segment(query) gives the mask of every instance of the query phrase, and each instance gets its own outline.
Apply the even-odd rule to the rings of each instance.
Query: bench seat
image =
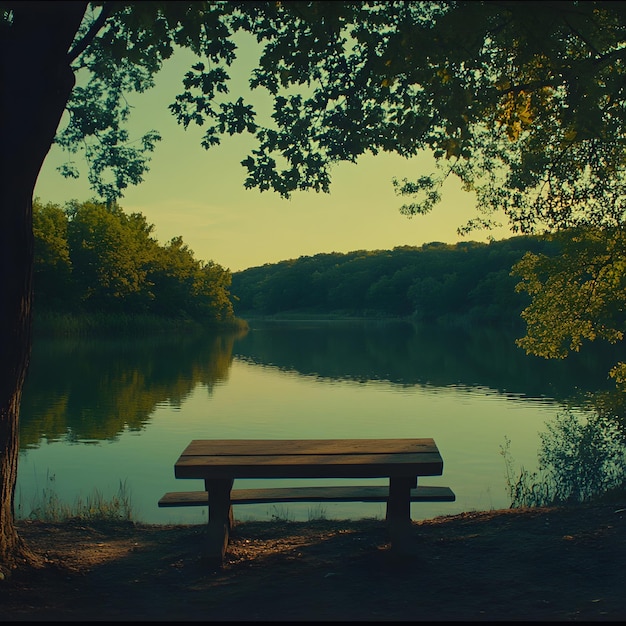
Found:
[[[231,505],[245,504],[273,503],[284,502],[387,502],[390,487],[384,485],[368,486],[356,486],[291,487],[254,489],[232,489],[231,494]],[[168,492],[158,502],[158,507],[203,506],[208,506],[208,493],[204,491],[192,491],[188,492]],[[415,502],[450,502],[455,501],[455,495],[449,487],[420,486],[411,490],[410,501]]]

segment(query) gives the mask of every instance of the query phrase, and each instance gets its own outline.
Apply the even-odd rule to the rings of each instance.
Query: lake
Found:
[[[514,345],[514,335],[488,329],[420,328],[408,323],[352,321],[312,322],[251,321],[248,333],[111,339],[36,339],[22,403],[16,509],[25,518],[47,492],[70,504],[96,490],[107,498],[115,494],[122,482],[131,496],[134,520],[152,523],[198,523],[207,520],[207,508],[159,509],[156,504],[164,492],[203,489],[203,481],[174,479],[173,465],[185,446],[195,438],[435,438],[444,460],[444,475],[423,480],[422,484],[447,485],[457,494],[456,503],[412,504],[412,519],[510,506],[503,453],[507,439],[514,467],[536,468],[540,434],[567,407],[584,417],[579,394],[607,385],[605,357],[576,356],[559,362],[528,357]],[[384,517],[384,503],[249,505],[234,507],[237,519],[270,519],[277,516],[301,521],[323,514],[330,518]],[[263,481],[241,480],[236,487],[262,486]],[[270,481],[274,487],[302,481]],[[326,480],[314,484],[333,484],[340,481]]]

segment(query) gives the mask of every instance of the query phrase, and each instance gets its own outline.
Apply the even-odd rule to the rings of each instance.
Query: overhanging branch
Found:
[[[115,2],[105,2],[102,7],[101,11],[97,18],[92,24],[85,36],[67,53],[68,63],[72,63],[88,46],[93,40],[98,32],[102,27],[112,12]]]

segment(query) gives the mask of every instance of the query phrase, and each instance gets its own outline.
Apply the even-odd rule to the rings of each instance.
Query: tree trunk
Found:
[[[20,563],[34,558],[17,534],[14,516],[14,499],[19,453],[19,411],[23,386],[27,372],[31,350],[33,241],[32,224],[32,198],[38,174],[51,145],[74,84],[74,76],[67,59],[67,54],[85,12],[87,2],[16,2],[8,5],[12,11],[12,23],[0,32],[0,579]]]

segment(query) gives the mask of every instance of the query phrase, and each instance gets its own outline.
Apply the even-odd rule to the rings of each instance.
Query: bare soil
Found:
[[[93,523],[74,521],[62,524],[20,521],[20,533],[30,547],[45,558],[42,568],[21,567],[0,584],[0,620],[153,621],[413,621],[472,620],[615,621],[626,619],[626,505],[616,503],[567,507],[466,513],[413,523],[411,542],[407,553],[399,554],[390,548],[383,520],[287,522],[248,522],[237,524],[222,568],[210,567],[201,555],[205,526],[163,526],[115,522]]]

